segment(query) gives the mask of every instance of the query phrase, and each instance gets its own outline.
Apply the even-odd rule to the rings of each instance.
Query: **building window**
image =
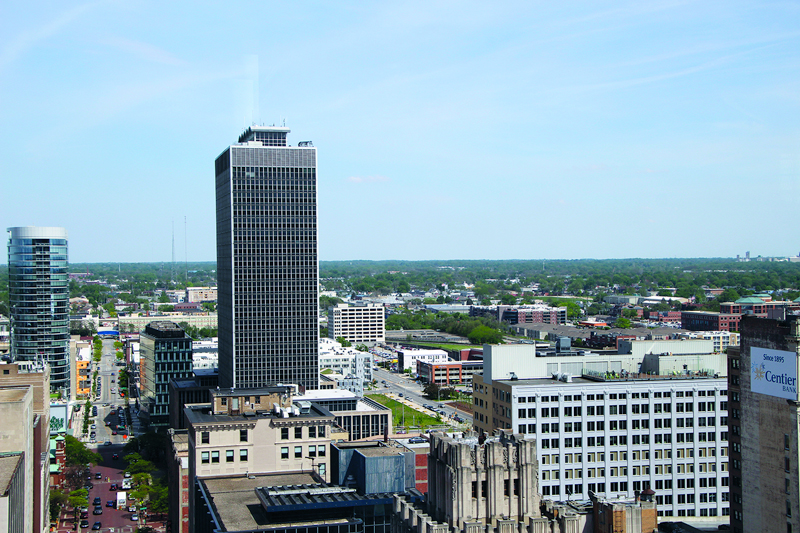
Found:
[[[294,430],[294,438],[297,439],[302,439],[302,427],[295,427]]]
[[[246,429],[240,429],[240,442],[247,442],[248,440],[248,430]]]
[[[235,455],[234,454],[234,450],[226,450],[226,462],[234,462]]]
[[[248,450],[246,449],[240,449],[240,461],[247,461],[248,459]]]
[[[219,451],[212,451],[211,454],[211,462],[214,463],[219,463],[220,460]]]
[[[326,426],[318,426],[318,437],[321,438],[325,438],[326,434]]]
[[[281,428],[281,440],[288,440],[289,438],[289,428]]]
[[[309,426],[308,430],[310,439],[316,438],[316,426]]]
[[[302,446],[295,446],[294,449],[294,456],[297,460],[297,458],[302,458]]]
[[[784,446],[785,450],[789,450],[790,448],[790,441],[789,436],[790,435],[786,434],[784,436]]]
[[[202,464],[207,464],[210,462],[209,457],[209,452],[205,451],[203,452],[201,452],[201,458]]]
[[[315,445],[311,445],[310,447],[309,445],[309,457],[316,457],[316,447]]]
[[[289,457],[289,448],[287,447],[281,447],[281,459],[288,459]]]
[[[204,444],[209,444],[210,440],[210,436],[209,432],[205,431],[201,433],[201,443]]]
[[[318,445],[317,448],[317,452],[319,457],[324,457],[326,454],[326,446],[324,445]]]
[[[221,398],[221,405],[223,406],[227,406],[227,398],[223,398],[225,397]]]

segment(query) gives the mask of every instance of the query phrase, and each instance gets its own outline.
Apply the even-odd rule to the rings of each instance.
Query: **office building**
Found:
[[[25,495],[21,503],[17,497],[14,504],[16,516],[12,518],[17,522],[10,531],[29,533],[42,531],[41,521],[37,521],[38,529],[34,529],[34,522],[37,513],[36,508],[34,481],[37,475],[38,458],[34,454],[35,443],[34,412],[34,394],[33,387],[28,385],[16,387],[0,387],[0,418],[3,422],[3,437],[0,441],[0,454],[17,454],[21,456],[22,464],[13,466],[14,470],[20,469],[21,483],[22,487],[17,488]]]
[[[731,529],[738,533],[788,531],[800,532],[800,484],[799,480],[800,448],[797,383],[798,353],[800,337],[800,316],[789,315],[783,320],[742,316],[740,346],[728,348],[730,399],[730,415],[729,419],[731,443],[730,468]]]
[[[141,396],[139,417],[152,429],[159,430],[169,428],[169,388],[170,380],[188,378],[192,376],[192,340],[176,323],[164,321],[157,321],[149,324],[140,336],[140,362],[139,367],[141,387]]]
[[[358,440],[385,434],[386,429],[393,430],[392,410],[385,406],[367,397],[361,397],[349,390],[337,389],[319,390],[309,391],[295,399],[310,402],[330,411],[334,418],[334,425],[347,434],[347,440]]]
[[[398,371],[403,372],[408,371],[412,372],[416,371],[418,361],[433,363],[442,363],[450,361],[446,351],[438,349],[417,349],[404,348],[396,350],[398,362]]]
[[[726,379],[699,372],[678,376],[584,372],[582,378],[562,374],[561,379],[543,378],[534,379],[490,378],[485,371],[483,375],[476,375],[473,387],[474,425],[478,431],[489,433],[498,428],[505,428],[537,439],[540,489],[544,498],[561,499],[587,499],[590,492],[600,495],[624,495],[629,498],[649,488],[656,490],[659,516],[719,517],[728,515],[728,392]]]
[[[12,327],[12,357],[18,361],[32,361],[43,360],[50,365],[50,387],[52,392],[60,392],[65,400],[71,396],[70,360],[69,307],[67,232],[64,228],[52,227],[14,227],[8,229],[9,296]]]
[[[473,376],[483,372],[483,361],[477,360],[451,361],[443,363],[432,363],[421,361],[417,361],[417,365],[416,372],[419,379],[424,383],[433,383],[444,386],[457,385],[471,385],[473,381]]]
[[[302,142],[295,148],[287,144],[288,127],[254,127],[240,135],[239,142],[225,149],[215,162],[217,215],[217,253],[220,386],[227,388],[255,388],[284,383],[295,383],[312,390],[318,386],[318,286],[316,150],[309,142]]]
[[[217,287],[186,287],[185,302],[189,303],[206,302],[216,302],[217,298]]]
[[[353,304],[342,303],[328,309],[328,330],[330,339],[343,338],[354,345],[363,344],[367,346],[372,346],[383,343],[385,339],[385,313],[383,305],[360,302]]]

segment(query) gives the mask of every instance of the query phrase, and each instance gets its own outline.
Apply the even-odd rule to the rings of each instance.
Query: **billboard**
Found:
[[[798,401],[797,388],[797,353],[757,347],[751,347],[751,390],[754,392],[795,401]]]
[[[68,407],[66,403],[50,403],[50,435],[63,432],[66,432],[68,428]]]

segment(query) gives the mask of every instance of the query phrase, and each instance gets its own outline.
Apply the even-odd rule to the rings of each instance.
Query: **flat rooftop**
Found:
[[[615,377],[600,378],[598,377],[594,378],[573,376],[570,382],[566,382],[549,378],[522,379],[516,380],[493,380],[493,382],[499,382],[509,386],[533,386],[542,387],[564,385],[599,385],[604,383],[633,382],[664,381],[684,381],[702,379],[715,379],[715,375],[666,375],[662,376],[643,374],[629,374],[627,378],[619,376]]]
[[[4,496],[7,495],[14,473],[18,467],[18,465],[22,460],[22,452],[12,452],[0,455],[0,496]]]
[[[333,418],[333,414],[323,407],[312,403],[311,405],[310,412],[297,415],[293,414],[286,418],[279,414],[275,414],[272,410],[261,410],[251,413],[238,415],[218,414],[212,414],[211,409],[211,404],[207,403],[201,404],[187,404],[184,411],[188,422],[194,424],[254,421],[261,419],[287,420],[300,419]]]
[[[237,531],[268,527],[273,524],[268,521],[266,513],[255,491],[258,487],[267,487],[292,485],[315,484],[316,480],[308,473],[289,473],[285,474],[269,474],[229,477],[205,478],[199,480],[205,485],[215,513],[226,531]]]
[[[0,388],[0,402],[18,402],[22,401],[24,397],[28,390],[28,386],[21,386],[17,387]]]

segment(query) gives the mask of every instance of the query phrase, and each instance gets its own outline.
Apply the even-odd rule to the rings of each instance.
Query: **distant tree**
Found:
[[[444,304],[445,302],[445,297],[442,295],[440,295],[436,300],[437,303],[440,304]]]
[[[734,302],[741,297],[739,293],[735,290],[731,288],[727,288],[718,296],[717,296],[716,300],[721,303],[728,302]]]
[[[517,302],[517,297],[514,296],[509,293],[504,293],[501,297],[500,299],[502,304],[505,305],[515,305]]]
[[[58,489],[52,489],[50,492],[49,508],[51,521],[55,521],[60,514],[61,510],[69,501],[69,496]]]
[[[170,301],[169,297],[166,292],[162,292],[158,299],[158,302],[161,303],[169,303]]]
[[[326,338],[327,338],[329,334],[329,330],[328,327],[320,327],[320,336]]]
[[[166,313],[169,312],[174,312],[174,305],[161,305],[158,307],[158,311]]]
[[[488,298],[483,298],[480,303],[484,306],[488,306],[491,305],[491,300]]]
[[[636,318],[638,315],[637,310],[627,308],[622,310],[622,316],[626,318]]]
[[[76,509],[84,506],[88,506],[88,490],[85,488],[80,488],[69,493],[68,498],[68,505]]]
[[[214,302],[204,302],[203,301],[202,306],[206,311],[210,312],[214,312],[216,309],[216,303]]]
[[[470,342],[474,344],[497,344],[502,343],[503,334],[500,331],[484,325],[481,325],[474,328],[467,336]]]
[[[368,352],[369,350],[369,348],[364,344],[359,344],[355,347],[356,349],[357,350],[363,352]]]
[[[627,329],[631,327],[631,321],[628,319],[624,317],[620,317],[615,321],[614,326],[618,328]]]

